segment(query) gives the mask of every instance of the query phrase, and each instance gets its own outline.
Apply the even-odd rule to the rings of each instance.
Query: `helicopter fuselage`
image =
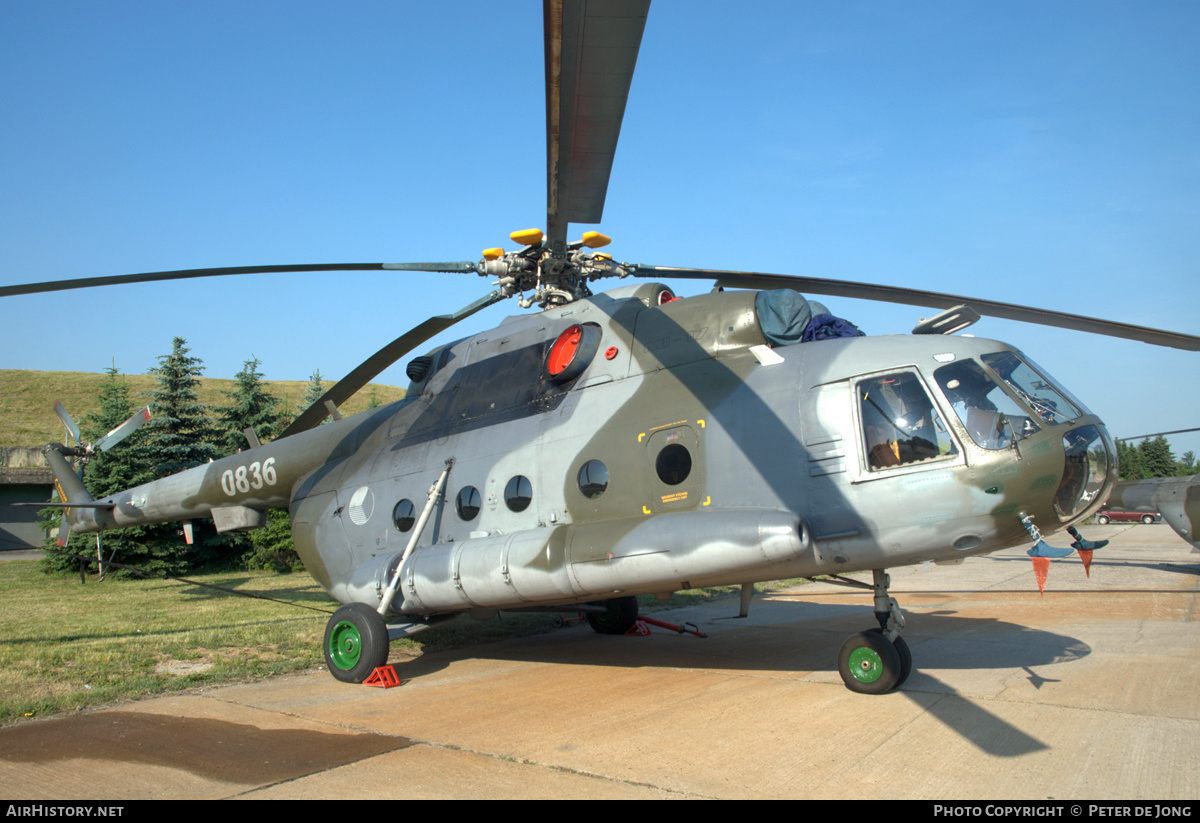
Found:
[[[423,357],[406,399],[255,448],[113,496],[113,509],[74,509],[73,527],[82,530],[213,516],[226,529],[255,527],[267,508],[289,507],[296,547],[310,572],[340,601],[378,604],[439,474],[453,461],[446,486],[403,569],[392,612],[413,616],[599,600],[615,596],[954,560],[1030,541],[1021,519],[1030,516],[1046,535],[1079,521],[1099,507],[1115,479],[1115,451],[1100,421],[1006,343],[960,336],[906,335],[830,339],[769,348],[755,312],[755,292],[727,292],[662,302],[665,287],[653,284],[622,289],[509,321],[492,330],[443,347]]]

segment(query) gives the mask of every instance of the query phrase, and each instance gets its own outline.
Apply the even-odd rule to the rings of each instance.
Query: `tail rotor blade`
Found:
[[[100,451],[105,451],[116,445],[139,428],[151,418],[151,407],[148,405],[142,409],[136,412],[127,420],[119,426],[115,428],[97,442],[94,447]]]
[[[80,430],[76,422],[67,411],[60,401],[56,401],[54,407],[55,412],[64,424],[77,445],[83,445]]]

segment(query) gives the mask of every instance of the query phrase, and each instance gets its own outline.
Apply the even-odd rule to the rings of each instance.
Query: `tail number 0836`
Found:
[[[274,485],[277,481],[277,476],[274,464],[276,458],[272,457],[260,463],[256,461],[248,466],[240,466],[235,469],[227,470],[221,475],[221,483],[224,493],[230,496],[240,493],[261,489],[265,486]]]

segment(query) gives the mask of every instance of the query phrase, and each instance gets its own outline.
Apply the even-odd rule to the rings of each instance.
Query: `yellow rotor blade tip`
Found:
[[[519,231],[515,231],[510,234],[510,238],[515,242],[527,246],[535,246],[542,243],[544,236],[543,232],[539,229],[534,228]]]

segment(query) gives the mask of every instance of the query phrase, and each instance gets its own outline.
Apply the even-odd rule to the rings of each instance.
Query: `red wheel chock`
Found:
[[[402,685],[392,665],[386,665],[381,667],[377,667],[369,677],[364,681],[363,685],[377,687],[386,689]]]
[[[675,624],[653,618],[643,615],[639,615],[635,625],[625,634],[629,635],[642,636],[649,635],[651,625],[681,633],[689,633],[701,638],[707,638],[706,634],[700,631],[696,625],[691,623],[686,623],[682,625]]]

